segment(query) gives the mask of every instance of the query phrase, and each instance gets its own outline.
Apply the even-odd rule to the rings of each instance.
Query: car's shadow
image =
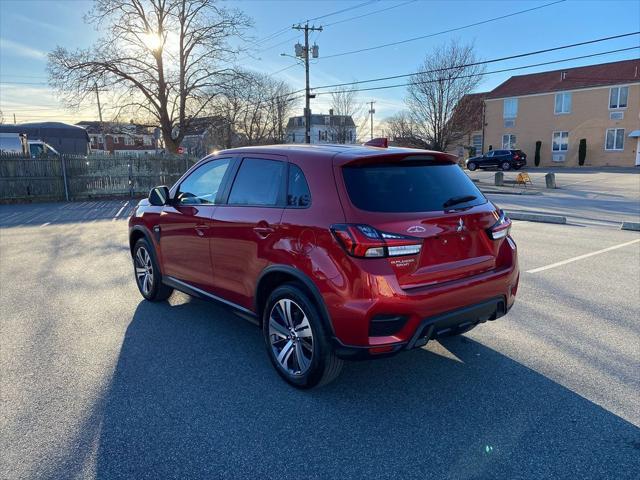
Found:
[[[177,305],[140,303],[126,333],[112,381],[76,443],[77,452],[69,452],[69,463],[58,467],[61,476],[67,476],[97,453],[96,478],[428,478],[634,478],[640,468],[640,429],[538,373],[467,337],[451,338],[428,350],[416,350],[390,359],[347,364],[340,378],[327,387],[303,392],[287,386],[270,367],[258,328],[210,304],[195,299]]]

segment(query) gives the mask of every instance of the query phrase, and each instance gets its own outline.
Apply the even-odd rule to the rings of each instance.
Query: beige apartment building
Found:
[[[536,142],[541,141],[540,166],[577,166],[580,139],[586,139],[586,156],[585,165],[598,166],[640,166],[640,60],[629,60],[512,77],[487,94],[485,101],[483,150],[520,148],[528,155],[528,164],[533,167]]]

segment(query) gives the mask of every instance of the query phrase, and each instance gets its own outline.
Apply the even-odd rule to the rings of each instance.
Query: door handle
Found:
[[[262,238],[267,238],[270,234],[274,232],[274,229],[270,227],[254,227],[253,230]]]
[[[195,230],[198,236],[202,237],[205,236],[205,229],[206,231],[209,227],[209,225],[205,224],[199,224],[195,226]]]

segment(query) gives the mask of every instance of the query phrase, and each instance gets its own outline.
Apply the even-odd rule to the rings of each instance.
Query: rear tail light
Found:
[[[490,228],[486,231],[491,239],[496,240],[504,238],[509,234],[512,223],[510,219],[505,215],[503,211],[500,211],[498,221]]]
[[[331,227],[332,232],[338,241],[348,254],[355,257],[364,258],[379,258],[418,254],[421,250],[422,244],[422,239],[392,233],[382,232],[368,225],[360,224],[336,224]]]

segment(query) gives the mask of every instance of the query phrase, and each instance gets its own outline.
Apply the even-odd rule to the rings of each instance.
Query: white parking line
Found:
[[[41,228],[46,226],[50,224],[50,222],[45,222],[47,223],[43,223],[42,225],[40,225]]]
[[[640,238],[635,240],[613,246],[593,252],[570,258],[566,260],[555,263],[545,266],[526,271],[526,273],[535,273],[553,268],[586,258],[603,253],[620,248],[634,244],[640,242]]]
[[[114,221],[118,218],[121,213],[126,207],[129,203],[128,200],[119,210],[113,218],[112,221]]]

